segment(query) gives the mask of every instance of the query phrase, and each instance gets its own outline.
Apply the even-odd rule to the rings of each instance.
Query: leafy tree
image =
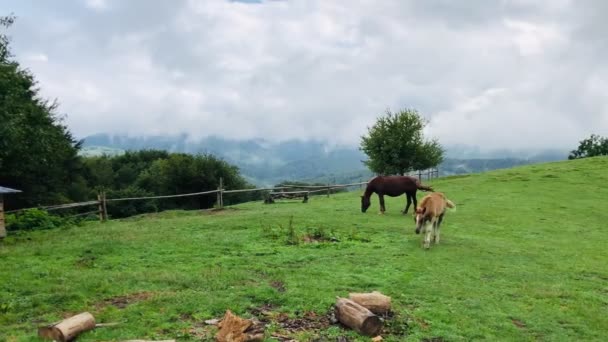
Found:
[[[597,156],[608,155],[608,138],[602,137],[598,135],[593,134],[588,138],[580,141],[578,148],[576,150],[572,150],[568,158],[569,160]]]
[[[360,149],[370,157],[365,163],[371,171],[380,174],[398,174],[402,175],[409,171],[416,169],[426,169],[440,164],[443,160],[443,149],[436,140],[424,141],[423,136],[423,130],[427,123],[416,110],[406,109],[393,114],[389,109],[385,115],[378,118],[376,123],[368,131],[368,135],[362,137]]]
[[[11,59],[8,36],[0,32],[0,184],[24,191],[7,203],[9,208],[64,202],[69,200],[69,194],[80,197],[87,194],[82,188],[83,181],[81,173],[83,165],[77,154],[81,144],[75,140],[56,112],[58,104],[41,98],[33,75],[28,71],[20,67],[19,63]],[[0,29],[7,29],[14,22],[14,17],[0,17]]]

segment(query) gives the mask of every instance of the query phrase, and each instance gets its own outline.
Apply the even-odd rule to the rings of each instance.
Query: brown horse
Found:
[[[405,193],[407,201],[403,214],[406,215],[413,200],[415,209],[417,205],[416,194],[417,190],[430,191],[434,191],[431,187],[422,185],[417,178],[408,176],[377,176],[368,183],[365,191],[361,199],[361,210],[364,214],[371,204],[370,201],[370,196],[374,193],[378,194],[380,205],[380,213],[385,214],[384,194],[392,197],[398,197]]]

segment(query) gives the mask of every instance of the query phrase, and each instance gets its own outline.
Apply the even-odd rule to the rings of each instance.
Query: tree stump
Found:
[[[248,342],[263,341],[264,337],[264,333],[256,330],[258,330],[253,321],[236,316],[229,310],[227,310],[224,317],[221,322],[218,323],[219,330],[216,336],[216,341],[221,342]]]
[[[382,328],[383,324],[379,317],[364,307],[349,299],[343,298],[338,298],[336,304],[336,318],[343,324],[364,335],[371,336],[377,336]]]
[[[376,291],[369,293],[350,293],[348,298],[356,303],[366,308],[372,312],[376,314],[385,314],[389,312],[391,307],[391,298],[380,293]]]
[[[58,323],[39,328],[38,333],[39,337],[53,340],[61,342],[71,341],[73,339],[79,334],[85,331],[91,330],[95,328],[95,319],[90,313],[86,312],[73,316]]]

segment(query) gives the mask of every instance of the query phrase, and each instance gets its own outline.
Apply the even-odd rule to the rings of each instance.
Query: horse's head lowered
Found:
[[[415,213],[414,220],[416,224],[416,231],[415,229],[416,234],[419,234],[424,223],[424,222],[428,220],[428,218],[424,215],[426,211],[426,207],[417,207]]]
[[[361,210],[364,214],[368,208],[369,208],[371,204],[370,199],[370,197],[362,196],[361,197]]]

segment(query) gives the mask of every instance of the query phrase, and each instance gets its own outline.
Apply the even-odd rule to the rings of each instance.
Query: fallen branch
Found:
[[[122,324],[119,322],[115,322],[111,323],[99,323],[95,324],[95,326],[96,328],[101,327],[107,327],[116,326]]]

